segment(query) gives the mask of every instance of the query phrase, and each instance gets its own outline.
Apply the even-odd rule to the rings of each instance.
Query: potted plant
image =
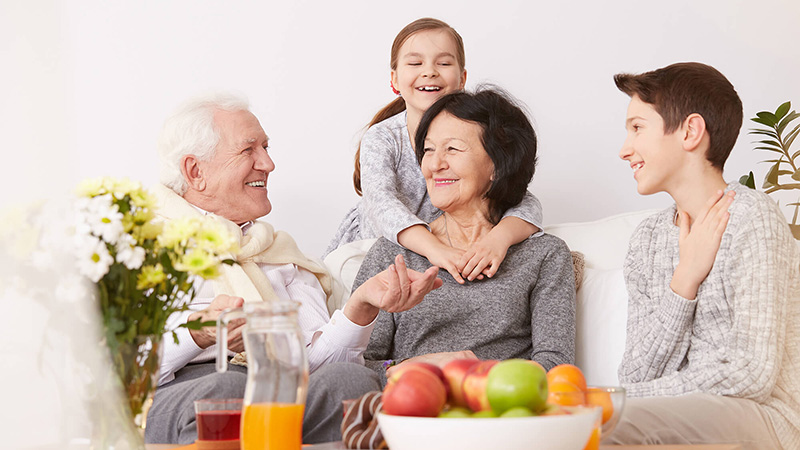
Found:
[[[800,132],[800,124],[793,124],[800,114],[791,109],[791,102],[787,101],[779,106],[774,112],[766,111],[759,112],[751,120],[763,126],[751,129],[748,133],[764,137],[757,144],[756,150],[762,150],[774,153],[775,159],[768,159],[763,161],[771,164],[761,187],[768,195],[778,192],[799,194],[797,200],[793,202],[787,202],[784,206],[791,208],[792,216],[789,226],[795,239],[800,240],[800,223],[798,223],[798,213],[800,209],[800,150],[792,151],[792,145]],[[752,170],[748,175],[740,177],[740,183],[755,189],[755,180]]]

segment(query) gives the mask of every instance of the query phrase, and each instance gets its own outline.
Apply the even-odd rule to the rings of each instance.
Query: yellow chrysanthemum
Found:
[[[205,220],[196,237],[198,247],[216,253],[234,253],[238,250],[238,246],[233,238],[222,225],[212,220]]]
[[[152,288],[160,284],[167,278],[160,263],[155,266],[143,266],[140,273],[137,278],[137,283],[136,288],[140,290],[144,290]]]
[[[190,218],[180,218],[169,222],[165,225],[162,233],[158,238],[159,245],[170,248],[184,247],[190,238],[194,236],[199,228],[199,222]]]
[[[129,193],[131,200],[132,204],[137,207],[147,210],[152,210],[155,206],[155,200],[153,196],[148,192],[142,189],[138,189]]]
[[[82,197],[92,197],[104,194],[106,191],[104,187],[105,179],[106,178],[100,177],[96,178],[92,178],[86,179],[80,182],[77,186],[75,190],[75,194]]]
[[[217,265],[217,260],[209,253],[200,249],[193,249],[183,256],[175,265],[176,269],[184,272],[188,272],[192,274],[199,275],[203,272]]]

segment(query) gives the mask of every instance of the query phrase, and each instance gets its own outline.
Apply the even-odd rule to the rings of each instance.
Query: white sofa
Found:
[[[577,291],[576,340],[576,363],[583,371],[590,385],[618,385],[617,368],[621,360],[624,349],[627,306],[627,296],[622,271],[623,260],[627,251],[629,238],[636,226],[646,217],[657,211],[647,210],[616,215],[595,221],[558,224],[544,227],[546,232],[557,236],[564,240],[572,250],[582,252],[585,257],[585,268],[583,280]],[[341,303],[346,299],[364,256],[375,240],[371,239],[351,243],[340,248],[328,255],[324,261],[337,282],[337,294],[329,306],[331,310],[341,307]]]

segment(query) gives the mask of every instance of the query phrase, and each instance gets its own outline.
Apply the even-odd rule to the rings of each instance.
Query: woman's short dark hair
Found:
[[[493,181],[485,196],[489,202],[489,218],[494,224],[498,223],[508,209],[519,204],[522,200],[535,171],[537,143],[536,134],[527,116],[523,110],[511,96],[495,87],[484,87],[473,93],[461,91],[445,95],[437,101],[426,111],[421,120],[415,136],[415,154],[420,165],[424,154],[424,143],[431,123],[441,112],[446,112],[462,120],[478,124],[482,128],[481,141],[495,168]]]

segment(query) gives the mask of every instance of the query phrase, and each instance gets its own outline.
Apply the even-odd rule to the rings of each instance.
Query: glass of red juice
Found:
[[[196,443],[198,450],[239,450],[240,444],[240,429],[242,409],[242,399],[203,399],[194,402],[195,407],[197,430],[197,438]]]

